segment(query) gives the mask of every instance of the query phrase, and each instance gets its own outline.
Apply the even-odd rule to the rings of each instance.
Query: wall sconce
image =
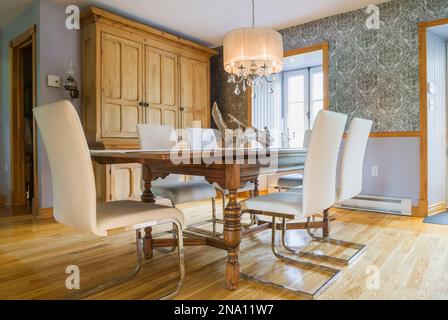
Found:
[[[79,97],[80,93],[79,93],[77,81],[76,82],[75,77],[76,71],[74,65],[74,60],[69,60],[68,64],[67,71],[66,70],[67,76],[64,84],[64,88],[70,93],[71,100],[80,98]]]

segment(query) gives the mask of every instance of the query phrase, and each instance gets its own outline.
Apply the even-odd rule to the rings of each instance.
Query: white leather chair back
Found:
[[[42,139],[47,153],[51,171],[53,194],[53,204],[54,216],[57,221],[65,225],[100,236],[106,236],[107,232],[97,229],[96,210],[96,193],[93,169],[89,150],[79,118],[72,104],[66,100],[38,107],[33,110]]]
[[[303,148],[308,148],[309,144],[311,138],[312,130],[305,130],[303,142]]]
[[[171,149],[177,145],[177,138],[176,133],[173,127],[168,125],[160,125],[142,124],[138,124],[137,128],[139,139],[140,149],[145,150],[156,150]]]
[[[187,128],[188,141],[190,149],[199,150],[213,150],[218,148],[218,144],[216,136],[214,130],[209,128]]]
[[[336,176],[338,155],[345,127],[347,116],[342,114],[321,110],[317,115],[312,132],[305,162],[303,189],[303,213],[306,217],[320,213],[334,205],[336,198]]]
[[[372,125],[372,121],[358,118],[355,118],[351,121],[345,141],[341,161],[340,180],[339,184],[338,203],[352,198],[360,193],[362,189],[363,168],[365,152],[370,132]]]
[[[137,124],[137,131],[138,131],[140,150],[170,150],[177,146],[177,136],[174,127],[166,125]],[[162,184],[169,183],[180,180],[180,175],[171,174],[164,178],[165,179],[160,178],[156,180],[153,184]]]

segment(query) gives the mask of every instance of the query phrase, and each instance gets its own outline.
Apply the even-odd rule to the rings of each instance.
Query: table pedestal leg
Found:
[[[328,238],[329,237],[330,229],[329,209],[325,209],[323,213],[323,236],[324,238]]]
[[[228,257],[226,267],[226,287],[231,290],[238,289],[239,269],[238,254],[241,237],[241,209],[237,199],[237,189],[229,189],[229,201],[226,207],[224,215],[224,242],[227,249]]]
[[[142,176],[144,180],[144,190],[141,196],[141,202],[150,202],[155,203],[155,197],[151,189],[152,183],[152,177],[151,172],[149,167],[145,165],[142,165]],[[151,259],[153,256],[152,232],[152,227],[148,227],[144,229],[145,233],[143,248],[144,254],[146,259]]]
[[[255,197],[259,196],[259,184],[258,177],[253,181],[254,183],[254,195]]]

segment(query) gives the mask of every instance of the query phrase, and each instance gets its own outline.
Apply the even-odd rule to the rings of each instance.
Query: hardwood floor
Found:
[[[421,223],[423,219],[361,212],[334,210],[331,215],[336,219],[332,222],[332,236],[338,239],[368,244],[367,252],[352,266],[342,268],[342,274],[330,288],[320,295],[319,299],[448,299],[448,227]],[[81,288],[131,270],[135,259],[135,241],[133,232],[122,232],[105,239],[78,232],[50,220],[36,221],[29,215],[0,218],[0,299],[61,299],[71,294],[65,287],[67,265],[79,265],[81,276]],[[210,247],[185,247],[186,281],[177,299],[301,299],[296,294],[242,280],[237,291],[226,291],[224,280],[226,252]],[[150,299],[161,295],[174,287],[177,278],[176,255],[155,251],[154,259],[146,263],[139,274],[132,280],[90,297],[94,299]],[[320,281],[319,276],[308,270],[301,270],[275,259],[269,249],[270,230],[242,241],[240,258],[241,268],[250,273],[256,272],[278,282],[291,283],[295,286],[309,289]],[[189,224],[210,218],[210,201],[181,206]],[[303,231],[289,231],[288,239],[294,246],[305,246],[310,242],[308,237]],[[320,247],[322,251],[332,251],[339,255],[347,254],[338,248]],[[314,243],[309,247],[318,248]]]

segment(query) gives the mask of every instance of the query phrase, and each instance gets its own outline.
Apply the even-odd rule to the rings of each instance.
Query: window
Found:
[[[302,147],[303,143],[304,134],[306,130],[311,129],[318,111],[323,109],[323,70],[321,65],[316,67],[310,67],[294,70],[284,71],[280,76],[280,81],[272,85],[268,85],[254,88],[252,100],[252,126],[262,129],[268,127],[273,137],[273,146],[278,147],[295,148]]]

